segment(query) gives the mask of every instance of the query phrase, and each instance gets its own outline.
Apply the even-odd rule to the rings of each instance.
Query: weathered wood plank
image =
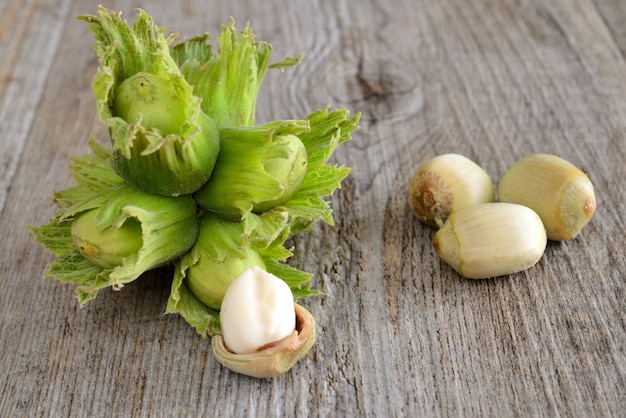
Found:
[[[34,116],[62,30],[62,26],[68,11],[70,1],[66,0],[50,1],[45,4],[35,1],[20,2],[10,1],[1,6],[0,35],[0,56],[4,57],[0,65],[0,136],[4,150],[0,155],[0,214],[2,212],[7,194],[10,186]]]
[[[610,31],[610,36],[614,38],[614,41],[620,49],[622,55],[626,55],[626,5],[622,2],[599,0],[594,2],[598,9],[600,17],[604,20],[605,26],[608,31]]]
[[[86,152],[90,132],[105,140],[106,134],[96,117],[90,83],[98,65],[90,48],[93,39],[75,15],[96,12],[97,2],[55,2],[33,0],[21,9],[11,0],[3,10],[13,10],[17,27],[1,25],[0,38],[38,50],[44,46],[29,44],[46,32],[47,53],[36,57],[0,44],[0,108],[10,110],[7,97],[17,98],[26,81],[48,74],[18,105],[31,111],[30,120],[18,120],[5,110],[0,113],[0,141],[5,145],[5,128],[16,134],[6,165],[0,165],[0,191],[7,195],[0,207],[0,236],[0,271],[4,288],[0,299],[0,416],[89,416],[107,413],[129,416],[452,416],[619,416],[626,406],[625,295],[624,182],[626,178],[626,72],[620,23],[626,20],[626,11],[619,1],[416,1],[320,2],[298,1],[210,3],[190,0],[175,7],[165,2],[110,2],[106,6],[134,20],[134,6],[145,7],[159,25],[186,36],[207,31],[216,34],[232,14],[241,25],[249,19],[258,39],[272,43],[277,59],[304,52],[300,67],[268,75],[258,107],[258,121],[300,117],[329,103],[363,113],[362,129],[333,156],[335,162],[353,167],[353,173],[333,198],[336,226],[318,225],[312,232],[295,238],[294,264],[315,274],[313,284],[326,296],[302,302],[317,318],[319,339],[311,354],[286,375],[267,382],[232,374],[214,361],[210,348],[180,317],[163,315],[169,291],[169,273],[166,269],[151,273],[119,292],[104,292],[80,310],[69,287],[38,279],[52,257],[35,244],[23,226],[44,223],[51,214],[51,191],[70,185],[67,158]],[[434,232],[414,219],[405,199],[410,177],[421,162],[444,151],[464,154],[483,165],[495,182],[518,157],[537,151],[561,155],[587,171],[597,188],[598,212],[583,233],[572,242],[550,243],[543,259],[528,271],[507,277],[480,281],[463,280],[436,257],[429,243]],[[43,12],[50,3],[59,6],[51,16]]]

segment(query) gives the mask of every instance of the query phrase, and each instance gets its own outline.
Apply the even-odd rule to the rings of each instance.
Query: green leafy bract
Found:
[[[89,146],[95,154],[86,154],[76,157],[70,158],[69,170],[72,177],[77,185],[55,193],[55,202],[61,209],[85,199],[89,196],[94,196],[99,193],[110,187],[125,182],[114,170],[111,166],[112,155],[110,151],[100,144],[95,137],[90,136],[89,141]]]
[[[309,115],[305,120],[280,120],[253,127],[220,128],[222,147],[212,178],[193,196],[201,207],[227,219],[241,219],[245,222],[253,222],[249,218],[254,217],[253,208],[255,204],[273,199],[282,193],[284,186],[264,171],[265,164],[275,158],[284,158],[288,149],[280,138],[285,135],[297,135],[305,147],[308,155],[307,172],[299,189],[291,199],[269,210],[287,213],[289,219],[288,226],[293,234],[306,230],[312,223],[321,220],[333,226],[332,212],[329,203],[323,199],[332,195],[335,190],[340,187],[341,181],[350,174],[351,168],[328,164],[329,159],[340,144],[350,139],[353,131],[358,128],[359,113],[351,118],[347,110],[331,110],[327,107]]]
[[[201,108],[201,99],[193,94],[193,89],[183,76],[169,52],[169,45],[177,35],[164,36],[165,31],[155,26],[152,20],[142,9],[131,28],[119,15],[100,6],[98,15],[83,15],[78,18],[90,23],[89,27],[96,39],[94,49],[101,63],[93,82],[99,119],[108,126],[111,138],[115,170],[129,183],[153,193],[173,196],[193,193],[209,178],[219,150],[219,138],[216,124]],[[175,132],[165,133],[153,126],[144,126],[141,113],[135,120],[126,120],[113,113],[112,109],[116,109],[117,91],[124,81],[139,73],[154,75],[167,82],[170,90],[177,93],[165,100],[176,100],[174,105],[182,109],[183,121]],[[150,115],[150,121],[170,115]],[[165,108],[155,106],[153,112]],[[130,100],[125,94],[120,100]],[[141,94],[137,94],[137,100],[142,100]],[[146,112],[153,111],[147,106]]]
[[[280,196],[289,185],[267,172],[266,165],[273,160],[289,158],[292,148],[289,141],[285,140],[289,135],[297,135],[310,129],[307,121],[275,121],[259,126],[251,127],[245,126],[220,129],[221,150],[211,179],[195,193],[194,197],[200,206],[226,219],[244,219],[256,205],[273,200]]]
[[[208,42],[210,35],[205,34],[194,37],[173,47],[171,53],[186,79],[194,87],[194,94],[202,98],[202,109],[214,119],[219,127],[253,126],[255,122],[256,103],[261,84],[269,68],[284,69],[298,64],[301,57],[289,57],[280,62],[270,63],[272,48],[268,43],[256,41],[249,24],[238,34],[232,17],[230,23],[222,27],[222,32],[218,39],[220,52],[216,53]]]
[[[307,116],[306,119],[310,127],[308,131],[298,135],[305,146],[308,154],[308,168],[301,187],[294,197],[273,210],[285,211],[289,214],[290,234],[295,234],[307,230],[314,222],[323,221],[330,225],[334,225],[330,203],[323,199],[331,196],[341,185],[341,181],[351,173],[351,169],[344,166],[329,164],[330,158],[339,145],[351,139],[351,135],[358,127],[360,112],[351,117],[348,111],[343,109],[329,111],[329,107],[325,107]]]
[[[55,201],[59,208],[48,225],[28,228],[44,247],[57,256],[57,260],[51,263],[45,274],[62,282],[75,284],[78,301],[82,304],[96,297],[99,290],[108,287],[118,290],[125,284],[136,279],[144,272],[173,261],[189,250],[195,241],[197,234],[197,223],[196,204],[190,196],[168,197],[149,193],[125,184],[114,173],[107,163],[108,153],[93,139],[91,145],[97,155],[87,155],[73,159],[74,163],[70,168],[77,185],[56,194]],[[102,268],[86,259],[75,246],[72,237],[71,226],[76,216],[91,210],[98,210],[97,222],[93,233],[109,228],[120,228],[129,218],[136,219],[141,225],[141,247],[138,252],[124,259],[122,264],[111,268]],[[103,183],[94,182],[98,175],[103,177]]]

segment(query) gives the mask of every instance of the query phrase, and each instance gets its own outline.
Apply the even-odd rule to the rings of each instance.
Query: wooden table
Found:
[[[35,242],[25,226],[45,224],[53,213],[52,192],[72,185],[67,168],[68,158],[88,152],[87,139],[91,133],[106,142],[106,131],[97,119],[91,83],[98,65],[86,24],[75,19],[76,15],[96,12],[99,1],[43,0],[4,0],[0,5],[0,273],[0,416],[551,416],[623,416],[626,406],[626,256],[624,183],[626,179],[626,3],[620,0],[513,0],[267,1],[167,1],[106,2],[105,6],[135,21],[134,6],[146,9],[158,25],[187,37],[208,31],[216,36],[232,15],[240,28],[249,20],[259,40],[271,42],[276,60],[303,52],[303,62],[295,69],[269,72],[259,99],[257,121],[302,117],[328,104],[362,113],[361,129],[334,154],[333,161],[355,170],[332,199],[336,227],[321,224],[295,239],[294,266],[314,273],[313,286],[326,295],[301,301],[317,319],[318,344],[286,375],[267,381],[234,374],[216,363],[209,345],[179,316],[164,314],[171,279],[158,273],[147,274],[118,292],[104,291],[80,310],[72,287],[41,279],[45,266],[55,258]],[[421,162],[444,152],[462,153],[484,167],[495,183],[518,158],[536,151],[557,154],[585,170],[595,185],[599,208],[588,226],[572,242],[550,243],[539,264],[519,274],[480,281],[463,279],[437,257],[430,244],[434,230],[416,221],[405,199],[410,178]]]

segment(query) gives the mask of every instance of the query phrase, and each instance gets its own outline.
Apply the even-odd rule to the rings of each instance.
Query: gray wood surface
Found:
[[[261,92],[257,121],[302,117],[328,103],[362,113],[361,128],[332,158],[355,170],[333,198],[336,227],[321,226],[295,239],[294,265],[314,273],[313,285],[326,296],[301,302],[316,316],[319,340],[309,355],[284,376],[269,381],[232,374],[214,360],[209,345],[181,317],[163,314],[169,293],[169,277],[161,272],[150,273],[118,292],[105,291],[81,310],[70,287],[40,277],[53,257],[35,242],[25,226],[46,223],[52,213],[52,192],[72,185],[66,165],[69,158],[86,152],[90,132],[104,140],[107,134],[97,120],[91,82],[98,64],[91,49],[93,38],[76,15],[95,12],[99,1],[45,0],[3,0],[0,4],[0,392],[0,416],[540,416],[623,416],[626,409],[626,256],[624,183],[626,178],[626,3],[620,0],[527,0],[243,1],[108,1],[104,5],[134,20],[134,7],[144,7],[159,25],[188,37],[205,31],[216,35],[232,15],[240,27],[249,20],[259,40],[271,42],[276,59],[303,52],[303,62],[295,69],[269,73]],[[417,222],[405,200],[409,180],[419,164],[444,151],[464,154],[483,166],[495,182],[516,159],[533,152],[556,153],[586,171],[595,185],[599,208],[591,222],[573,242],[550,243],[543,258],[534,268],[511,276],[480,281],[464,280],[436,257],[430,245],[433,230]]]

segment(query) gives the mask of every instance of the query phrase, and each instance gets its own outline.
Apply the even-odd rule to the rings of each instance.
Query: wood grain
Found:
[[[24,226],[44,224],[52,213],[52,192],[72,185],[66,165],[69,158],[86,152],[90,132],[105,142],[106,132],[97,120],[91,84],[97,65],[86,24],[75,19],[78,14],[95,13],[99,1],[7,0],[0,5],[0,276],[3,286],[0,301],[0,416],[346,416],[621,416],[626,408],[626,287],[625,226],[626,138],[626,8],[621,0],[489,0],[295,1],[165,2],[108,2],[104,5],[134,20],[134,7],[144,7],[157,23],[184,37],[206,32],[216,34],[232,15],[241,26],[249,20],[258,38],[272,43],[276,60],[303,52],[303,63],[296,68],[268,73],[258,105],[257,121],[301,117],[328,104],[362,113],[361,129],[334,154],[333,161],[352,167],[353,172],[332,200],[336,226],[317,225],[312,232],[294,238],[293,264],[314,274],[313,283],[325,296],[302,301],[318,320],[318,342],[310,354],[287,374],[272,380],[258,380],[230,373],[213,359],[209,344],[178,316],[164,315],[170,285],[167,268],[150,273],[118,292],[106,291],[80,310],[71,287],[39,278],[52,257],[36,244]],[[533,152],[556,153],[586,171],[595,185],[599,210],[576,240],[549,244],[543,259],[534,267],[520,274],[480,281],[464,280],[434,255],[430,242],[434,231],[415,220],[406,201],[407,184],[419,164],[444,151],[464,154],[483,166],[495,182],[516,159]]]

